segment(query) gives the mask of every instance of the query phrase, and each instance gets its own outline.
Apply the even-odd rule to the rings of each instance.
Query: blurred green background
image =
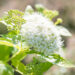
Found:
[[[60,14],[59,17],[61,17],[63,20],[62,26],[64,26],[68,29],[70,29],[68,30],[72,33],[72,37],[67,37],[65,38],[66,42],[65,44],[67,45],[65,45],[67,49],[65,51],[66,56],[70,61],[71,59],[74,64],[75,62],[75,0],[0,0],[0,18],[4,13],[5,12],[11,9],[17,9],[23,11],[24,11],[26,6],[29,5],[31,5],[34,9],[34,5],[37,4],[41,4],[45,6],[47,8],[53,10],[58,10]],[[52,69],[47,71],[44,75],[75,75],[75,68],[71,68],[67,69],[68,68],[62,68],[55,66],[53,67],[52,68]]]

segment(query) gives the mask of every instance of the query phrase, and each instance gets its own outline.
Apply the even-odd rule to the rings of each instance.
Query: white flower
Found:
[[[35,50],[39,52],[44,53],[44,55],[48,56],[49,55],[53,54],[54,53],[58,53],[62,46],[62,43],[61,38],[58,31],[56,27],[55,27],[53,22],[48,20],[48,19],[41,14],[35,12],[35,13],[25,16],[24,15],[24,20],[25,18],[26,22],[23,26],[22,24],[21,33],[23,37],[23,38],[29,47],[33,47],[34,49]]]

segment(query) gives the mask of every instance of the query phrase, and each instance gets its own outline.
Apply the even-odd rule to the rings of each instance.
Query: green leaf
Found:
[[[14,47],[18,49],[18,50],[22,49],[20,47],[8,41],[4,40],[0,40],[0,45],[6,45],[4,46]]]
[[[20,50],[22,51],[19,51],[12,56],[12,61],[16,61],[16,60],[20,61],[27,55],[25,50]]]
[[[25,68],[26,68],[24,64],[17,60],[16,60],[12,62],[12,65],[17,69],[15,70],[21,74],[25,74]]]
[[[57,64],[59,66],[69,68],[73,68],[74,67],[75,69],[75,64],[74,64],[71,62],[67,60],[63,61],[62,61]]]
[[[29,75],[43,75],[43,73],[49,69],[49,68],[53,66],[53,64],[48,62],[42,62],[38,61],[35,57],[33,60],[33,62],[32,62],[26,66],[26,73],[24,74]]]
[[[43,59],[45,59],[47,61],[51,63],[52,62],[54,65],[57,65],[61,67],[73,68],[72,67],[75,67],[75,65],[66,59],[62,57],[59,54],[53,54],[52,56],[49,56],[49,57],[43,57]],[[52,60],[52,61],[51,61]]]
[[[14,71],[12,67],[7,64],[4,63],[0,61],[0,75],[14,75]]]
[[[3,61],[7,61],[8,60],[10,55],[11,55],[13,49],[14,48],[10,47],[4,45],[0,45],[0,60]]]
[[[12,47],[17,47],[15,45],[10,42],[2,40],[0,40],[0,45],[4,45]]]
[[[12,53],[14,49],[14,48],[18,50],[18,51],[22,49],[18,46],[14,44],[7,40],[0,38],[0,60],[4,61],[8,61],[9,59],[9,57]]]
[[[70,68],[71,67],[75,67],[75,65],[67,60],[67,59],[64,58],[58,54],[53,54],[50,56],[44,56],[44,54],[39,53],[33,50],[27,53],[30,54],[37,54],[39,60],[43,62],[49,62],[55,65],[57,65],[61,67],[66,67]]]
[[[10,55],[11,55],[13,48],[10,44],[9,46],[8,40],[4,39],[5,38],[0,38],[0,60],[3,61],[7,61],[8,60]],[[7,44],[6,42],[7,40]],[[4,42],[4,40],[5,40],[5,41]]]
[[[11,61],[12,61],[12,65],[17,69],[15,70],[22,74],[26,73],[25,72],[25,65],[19,61],[23,60],[26,55],[25,50],[22,50],[13,55]]]

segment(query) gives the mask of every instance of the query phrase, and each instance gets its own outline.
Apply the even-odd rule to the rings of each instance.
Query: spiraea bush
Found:
[[[1,38],[0,36],[0,75],[14,75],[14,73],[15,71],[21,74],[22,75],[44,75],[42,74],[54,65],[57,65],[63,67],[74,67],[74,65],[73,65],[63,57],[63,43],[62,36],[71,36],[70,32],[65,28],[59,25],[62,21],[62,19],[60,18],[57,19],[56,22],[53,22],[53,17],[54,19],[57,15],[58,17],[59,12],[54,10],[54,11],[46,9],[44,6],[40,5],[35,5],[35,11],[31,6],[27,6],[27,9],[26,7],[25,12],[22,12],[18,10],[10,10],[1,18],[0,19],[0,27],[5,26],[7,30],[7,33],[5,34],[0,34]],[[35,57],[33,57],[33,59],[30,63],[26,64],[26,65],[21,62],[28,54],[36,54],[37,58]],[[9,63],[10,62],[12,63]]]

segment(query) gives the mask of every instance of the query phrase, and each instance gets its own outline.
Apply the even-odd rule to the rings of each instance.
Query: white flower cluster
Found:
[[[35,50],[42,53],[45,53],[43,54],[47,56],[52,54],[55,53],[59,52],[59,49],[60,51],[62,47],[62,43],[61,38],[59,32],[53,22],[49,20],[41,14],[34,12],[35,13],[26,16],[25,14],[24,18],[26,21],[26,22],[23,26],[22,24],[21,33],[24,39],[29,47],[33,47],[34,49]]]

